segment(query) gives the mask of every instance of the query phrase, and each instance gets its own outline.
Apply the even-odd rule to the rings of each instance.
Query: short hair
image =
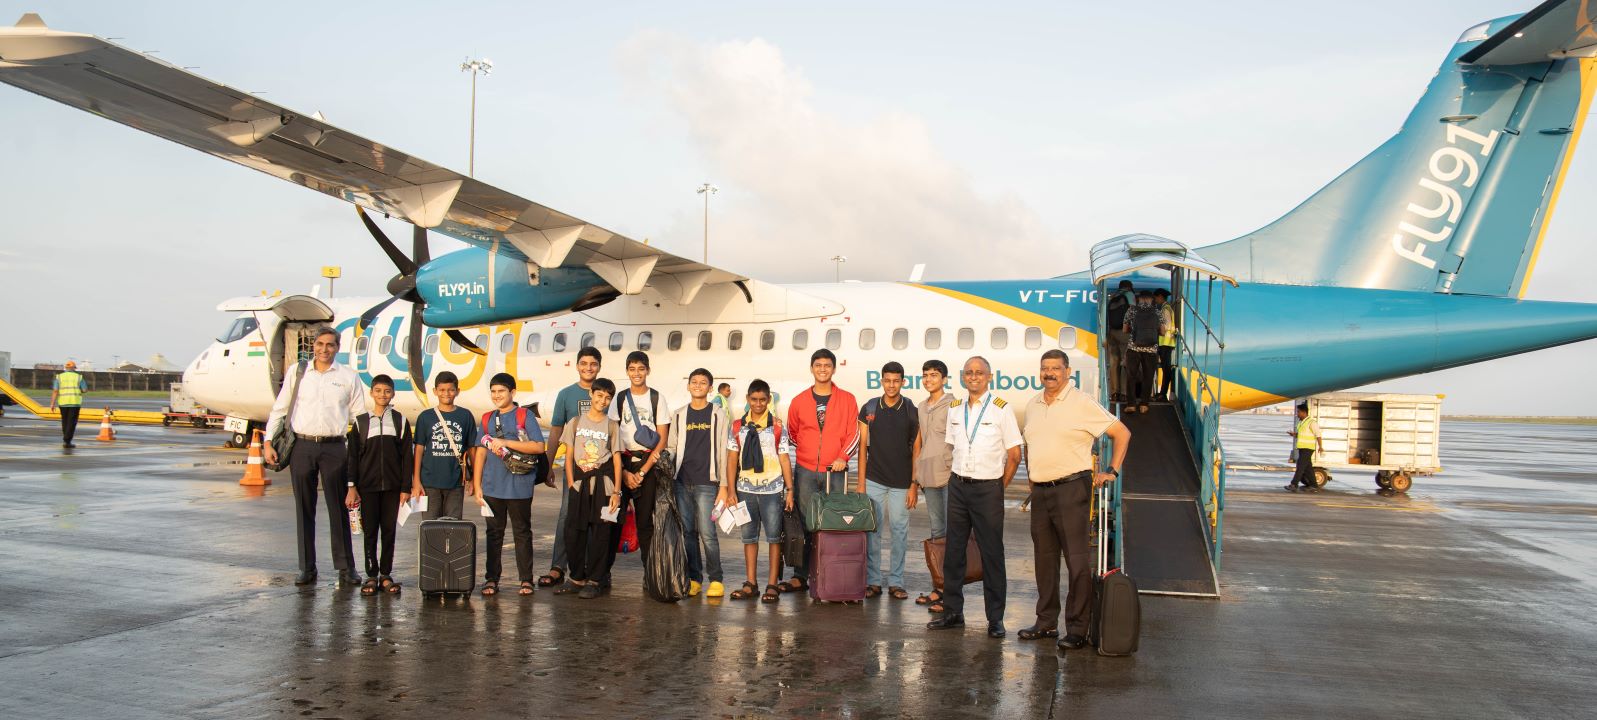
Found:
[[[331,335],[335,337],[333,343],[336,347],[341,345],[341,334],[335,329],[330,326],[322,325],[316,328],[313,336],[313,340],[318,339],[325,335]]]
[[[889,361],[882,367],[881,371],[882,375],[892,374],[896,374],[902,377],[905,373],[904,368],[898,361]]]
[[[810,363],[812,365],[817,361],[823,359],[827,360],[832,363],[834,367],[837,365],[837,359],[834,353],[829,349],[823,347],[811,354]]]
[[[1129,289],[1133,287],[1133,283],[1128,279],[1121,279],[1118,284],[1118,288],[1123,289]]]
[[[435,376],[434,383],[434,387],[444,384],[450,384],[454,385],[458,388],[459,383],[458,378],[454,372],[445,370],[440,372]]]
[[[949,373],[946,364],[941,361],[936,359],[932,359],[924,362],[921,369],[923,373],[934,370],[946,377]]]
[[[641,350],[636,350],[629,353],[626,358],[625,366],[629,367],[635,363],[641,364],[646,369],[650,369],[650,361],[647,353]]]
[[[1158,288],[1153,291],[1154,296],[1168,297],[1172,294],[1166,289],[1162,288]]]
[[[689,377],[690,382],[694,377],[704,377],[707,383],[714,383],[714,378],[710,371],[704,368],[697,368],[690,372]]]
[[[980,361],[988,374],[992,374],[992,367],[990,362],[984,356],[976,355],[969,358],[966,362],[967,366],[972,361]]]
[[[597,362],[602,363],[602,355],[599,349],[594,346],[584,346],[578,352],[577,357],[578,361],[586,357],[591,357]]]
[[[749,385],[745,396],[764,393],[768,397],[771,393],[769,384],[762,379],[754,379]]]
[[[1139,299],[1146,298],[1152,299],[1153,293],[1147,290],[1141,290],[1136,293],[1136,297]]]
[[[731,384],[726,382],[721,382],[717,387],[718,392],[724,390],[731,390]]]
[[[394,382],[391,376],[387,374],[379,374],[373,377],[370,384],[374,387],[378,385],[384,385],[392,389],[394,388]]]
[[[1061,361],[1066,368],[1070,367],[1070,363],[1068,355],[1063,351],[1059,349],[1051,349],[1042,353],[1041,361],[1056,360]]]
[[[1307,414],[1309,410],[1308,404],[1304,403],[1296,405],[1296,412],[1299,412]]]
[[[515,377],[509,373],[505,372],[501,372],[493,375],[489,383],[490,388],[497,386],[504,387],[510,390],[514,390],[518,387]]]
[[[591,383],[590,393],[597,392],[603,392],[613,397],[616,395],[616,387],[613,381],[606,378],[597,378]]]

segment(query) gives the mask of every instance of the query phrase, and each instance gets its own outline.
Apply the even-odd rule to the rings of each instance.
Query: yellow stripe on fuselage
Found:
[[[1582,58],[1580,62],[1581,99],[1571,128],[1572,133],[1559,169],[1546,210],[1543,215],[1531,256],[1516,294],[1518,298],[1523,299],[1528,288],[1528,284],[1534,270],[1569,167],[1580,138],[1597,84],[1597,58]]]

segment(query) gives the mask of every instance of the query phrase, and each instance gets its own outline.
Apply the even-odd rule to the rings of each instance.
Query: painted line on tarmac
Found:
[[[1379,510],[1401,512],[1436,513],[1444,512],[1441,508],[1429,504],[1422,506],[1395,506],[1349,503],[1316,502],[1315,505],[1320,507]]]

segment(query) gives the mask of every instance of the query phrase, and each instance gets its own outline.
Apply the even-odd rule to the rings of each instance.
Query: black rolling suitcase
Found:
[[[477,527],[471,521],[449,518],[423,521],[419,529],[420,589],[424,594],[445,593],[469,594],[475,587]]]
[[[1094,578],[1094,595],[1091,608],[1092,616],[1089,626],[1088,640],[1102,656],[1126,656],[1137,652],[1140,635],[1140,600],[1135,582],[1120,568],[1108,569],[1109,544],[1108,539],[1108,486],[1099,492],[1100,504],[1098,515],[1099,530],[1097,571]]]

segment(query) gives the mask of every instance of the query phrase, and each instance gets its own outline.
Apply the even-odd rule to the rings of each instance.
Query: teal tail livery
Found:
[[[971,354],[985,355],[995,369],[994,389],[1017,400],[1039,388],[1037,357],[1044,348],[1064,348],[1082,386],[1098,384],[1100,297],[1089,275],[964,282],[774,284],[667,252],[329,123],[92,35],[53,30],[31,13],[0,33],[0,82],[353,204],[367,230],[397,269],[384,297],[324,300],[309,296],[235,299],[218,308],[237,315],[227,334],[192,363],[184,379],[197,400],[258,423],[311,328],[327,322],[345,337],[341,356],[367,378],[382,372],[395,376],[407,413],[427,406],[427,375],[447,368],[457,374],[466,404],[487,402],[487,378],[506,371],[535,399],[568,382],[577,347],[651,351],[655,377],[682,379],[700,366],[737,386],[758,376],[782,397],[809,385],[808,354],[823,345],[839,355],[839,383],[871,392],[888,360],[913,369],[934,358],[954,367]],[[1235,410],[1597,338],[1597,305],[1523,300],[1597,84],[1597,0],[1550,0],[1525,13],[1472,26],[1456,41],[1398,133],[1282,218],[1248,235],[1192,251],[1236,281],[1225,305],[1222,405]],[[380,214],[412,226],[408,254],[365,213]],[[435,259],[427,249],[430,231],[469,245]],[[1162,272],[1133,275],[1140,288],[1169,287],[1172,277]]]

